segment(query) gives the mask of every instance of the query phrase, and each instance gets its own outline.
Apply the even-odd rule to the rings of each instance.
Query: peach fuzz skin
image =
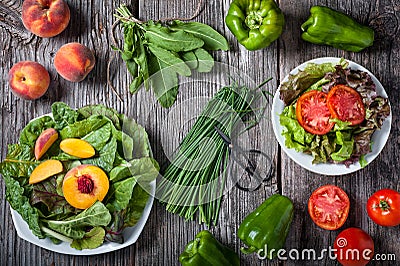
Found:
[[[95,62],[95,58],[91,50],[87,47],[79,43],[69,43],[62,46],[56,53],[54,61],[54,65],[58,73],[65,79],[72,82],[79,82],[85,79],[89,72],[94,68]]]
[[[40,37],[49,38],[57,35],[64,31],[68,24],[70,20],[70,10],[67,4],[62,0],[24,0],[22,7],[22,20],[25,27],[34,34]]]
[[[48,71],[40,64],[36,62],[30,61],[21,61],[13,66],[10,70],[8,75],[10,87],[14,94],[23,99],[30,100],[34,100],[39,98],[45,94],[50,84],[50,77]]]
[[[53,128],[48,128],[42,132],[36,141],[34,151],[36,160],[39,160],[47,151],[53,144],[58,138],[58,132]]]

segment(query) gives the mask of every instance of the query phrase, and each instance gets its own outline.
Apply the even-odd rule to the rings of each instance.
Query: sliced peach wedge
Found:
[[[88,208],[94,204],[97,200],[102,201],[106,195],[109,189],[109,181],[108,177],[104,171],[100,168],[96,166],[92,165],[80,165],[70,170],[65,176],[63,180],[62,188],[64,196],[67,202],[72,206],[79,209],[84,209]]]
[[[50,177],[58,174],[62,172],[63,170],[63,166],[61,162],[57,160],[46,160],[38,165],[32,172],[29,179],[29,184],[34,184],[42,181]]]
[[[41,133],[36,141],[35,145],[35,149],[34,151],[36,160],[39,160],[47,151],[53,144],[58,138],[58,132],[53,128],[48,128]]]
[[[93,157],[95,154],[95,150],[91,144],[84,140],[75,138],[69,138],[62,140],[60,144],[60,149],[64,152],[70,155],[80,158],[84,159]]]

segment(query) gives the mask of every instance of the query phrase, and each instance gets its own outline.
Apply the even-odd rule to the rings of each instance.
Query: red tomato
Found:
[[[336,258],[342,265],[347,266],[363,266],[367,264],[373,257],[374,251],[374,243],[372,238],[364,231],[358,228],[349,228],[342,231],[337,237],[334,243],[334,251]]]
[[[353,125],[357,125],[363,122],[365,118],[365,110],[364,105],[362,99],[360,95],[357,91],[352,88],[345,85],[335,85],[329,92],[327,98],[327,104],[330,111],[332,115],[332,117],[337,118],[343,121],[349,122]]]
[[[309,199],[308,204],[308,211],[312,219],[315,224],[324,229],[331,230],[335,230],[341,227],[345,222],[348,216],[350,205],[349,199],[346,193],[340,188],[336,186],[332,185],[326,185],[319,188],[313,192]]]
[[[367,211],[370,218],[377,224],[383,226],[395,226],[400,225],[400,193],[394,190],[390,189],[383,189],[376,192],[368,199],[367,206]]]
[[[296,117],[300,124],[307,132],[318,135],[323,135],[329,132],[335,124],[330,122],[331,114],[328,108],[327,103],[327,94],[323,92],[315,90],[310,91],[305,93],[298,99],[296,107]]]

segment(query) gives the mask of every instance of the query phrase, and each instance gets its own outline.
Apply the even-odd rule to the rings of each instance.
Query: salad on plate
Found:
[[[278,112],[274,126],[275,133],[286,149],[293,154],[292,150],[312,156],[310,168],[318,164],[334,164],[350,166],[358,162],[360,169],[369,163],[365,158],[372,150],[374,133],[382,129],[386,119],[391,117],[389,102],[383,88],[373,75],[359,65],[343,59],[325,58],[325,59],[308,62],[297,68],[284,80],[275,96],[273,112]],[[382,95],[378,93],[377,86],[383,91]],[[386,130],[384,138],[389,136]],[[296,161],[302,162],[304,157]],[[277,130],[278,125],[282,130]],[[280,104],[281,109],[276,108]],[[355,66],[350,68],[349,64]]]
[[[142,229],[151,208],[152,198],[151,194],[155,187],[155,181],[159,171],[158,163],[153,159],[146,131],[139,124],[114,110],[101,105],[91,105],[75,110],[64,103],[59,102],[52,104],[52,113],[33,120],[21,131],[18,144],[9,144],[7,157],[0,165],[0,170],[6,186],[6,198],[12,209],[13,219],[19,235],[25,239],[45,248],[67,254],[84,254],[80,250],[98,250],[87,254],[96,254],[110,251],[133,243]],[[129,236],[123,233],[130,229]],[[31,232],[25,232],[28,226]]]

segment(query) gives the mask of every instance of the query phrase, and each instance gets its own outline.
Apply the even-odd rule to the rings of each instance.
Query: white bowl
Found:
[[[311,155],[296,151],[295,149],[290,149],[285,146],[285,139],[282,135],[283,128],[280,123],[279,118],[279,114],[281,114],[285,106],[282,100],[280,100],[280,85],[274,96],[271,113],[272,117],[273,130],[278,141],[284,152],[294,161],[301,166],[312,172],[325,175],[331,175],[331,176],[348,174],[356,171],[362,169],[362,168],[359,162],[352,164],[348,167],[343,164],[324,163],[312,164],[313,157]],[[380,130],[376,130],[372,137],[372,151],[365,156],[365,160],[369,164],[377,157],[384,147],[386,143],[390,133],[392,118],[392,114],[391,112],[384,122],[382,127]],[[366,72],[370,75],[376,86],[376,90],[379,95],[387,98],[386,92],[381,84],[373,74],[362,66],[352,61],[346,60],[349,64],[349,68]],[[298,66],[289,73],[291,74],[295,74],[300,70],[304,69],[308,63],[313,63],[320,64],[330,62],[338,64],[341,58],[327,57],[323,58],[319,58],[308,61]],[[282,80],[281,84],[288,80],[289,74]]]
[[[149,192],[146,187],[146,190],[150,195],[142,214],[138,222],[135,226],[126,228],[123,231],[124,243],[120,244],[118,243],[105,241],[101,246],[95,249],[90,249],[78,250],[70,247],[70,244],[66,242],[62,242],[59,244],[55,244],[48,238],[40,239],[31,232],[28,225],[18,212],[10,207],[13,222],[19,237],[31,243],[46,249],[63,254],[78,255],[95,255],[110,252],[121,249],[130,245],[134,244],[137,240],[144,227],[150,213],[153,204],[156,186],[156,179],[149,184]],[[51,114],[47,114],[48,116],[52,116]]]

